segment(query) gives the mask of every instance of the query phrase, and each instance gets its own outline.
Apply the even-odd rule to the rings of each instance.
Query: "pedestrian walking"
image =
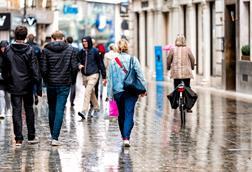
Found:
[[[29,34],[27,37],[27,41],[26,43],[30,45],[33,49],[36,59],[36,63],[38,64],[39,67],[39,61],[41,57],[41,50],[39,46],[35,41],[35,36],[33,34]],[[38,98],[38,96],[42,97],[42,78],[40,77],[41,78],[38,83],[34,85],[33,89],[34,99],[35,99],[34,101],[35,105],[37,105],[39,101]],[[39,73],[40,75],[40,70]]]
[[[72,107],[75,105],[74,102],[76,94],[76,82],[78,71],[77,69],[76,72],[74,72],[71,78],[72,80],[70,91],[70,103]],[[66,39],[66,43],[68,43],[70,47],[71,45],[76,54],[78,54],[79,50],[78,48],[72,46],[73,41],[73,38],[70,36],[69,35]],[[77,59],[77,56],[76,57]]]
[[[88,109],[89,111],[94,111],[94,115],[96,116],[99,111],[99,105],[97,99],[95,95],[95,88],[94,88],[97,82],[99,77],[99,75],[100,71],[103,79],[103,84],[106,85],[106,72],[104,64],[102,59],[100,58],[98,50],[95,48],[93,46],[92,40],[90,36],[87,36],[82,39],[83,49],[79,52],[78,57],[80,63],[79,68],[81,72],[83,75],[83,85],[86,87],[85,92],[84,99],[83,108],[81,112],[78,112],[78,115],[83,119],[87,118],[87,115],[92,113],[88,113]],[[94,107],[89,110],[89,108],[90,100],[91,100],[93,106]]]
[[[0,119],[4,119],[5,117],[7,108],[6,107],[6,101],[5,97],[7,93],[6,93],[5,89],[6,91],[6,83],[3,78],[2,76],[3,66],[3,56],[6,48],[9,44],[8,41],[4,40],[0,42]]]
[[[22,102],[24,102],[24,106],[26,117],[26,121],[28,132],[28,143],[34,144],[39,142],[38,137],[35,136],[35,126],[34,122],[35,120],[34,116],[33,103],[33,85],[39,81],[38,67],[36,62],[36,58],[33,50],[30,45],[25,44],[25,40],[27,35],[27,28],[24,26],[17,26],[14,33],[15,35],[15,42],[8,46],[4,54],[3,63],[3,72],[2,70],[3,77],[7,84],[7,89],[11,95],[11,103],[13,111],[13,121],[15,138],[16,142],[16,146],[21,146],[23,140],[22,127],[23,120],[22,119]]]
[[[129,147],[130,145],[130,137],[132,129],[134,125],[134,117],[135,105],[138,99],[138,96],[127,91],[125,91],[123,85],[126,74],[116,61],[117,60],[111,60],[109,67],[108,78],[108,95],[107,95],[110,99],[114,98],[117,104],[119,112],[118,121],[121,134],[123,141],[123,143],[125,147]],[[118,42],[118,46],[119,54],[118,58],[120,62],[125,68],[128,72],[129,71],[130,61],[133,60],[133,64],[132,69],[133,67],[136,72],[137,76],[143,85],[146,85],[143,73],[140,67],[140,64],[137,58],[132,56],[128,53],[128,44],[127,40],[123,39],[122,39]],[[146,92],[140,95],[145,97]]]
[[[76,57],[76,52],[73,47],[64,42],[64,35],[61,31],[57,31],[52,34],[52,42],[47,43],[44,48],[42,52],[41,64],[41,71],[43,78],[46,83],[47,87],[47,94],[49,110],[49,122],[51,137],[51,146],[57,146],[61,145],[60,141],[58,140],[63,120],[65,106],[72,82],[72,77],[74,73],[78,70],[78,65]]]
[[[114,43],[110,43],[112,44],[109,44],[109,50],[106,54],[105,52],[104,59],[104,63],[106,70],[107,74],[108,72],[108,67],[109,69],[110,60],[111,62],[114,58],[119,56],[117,48],[115,44]]]
[[[167,65],[167,69],[170,70],[170,76],[173,80],[174,78],[174,88],[175,88],[183,81],[186,87],[190,87],[190,79],[193,78],[192,70],[194,70],[195,60],[190,48],[186,46],[186,40],[184,36],[182,35],[178,35],[175,41],[175,48],[171,49],[168,55]],[[189,108],[187,111],[188,112],[192,112]]]

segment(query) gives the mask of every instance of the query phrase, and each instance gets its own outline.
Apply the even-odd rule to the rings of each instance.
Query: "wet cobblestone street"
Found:
[[[108,172],[121,171],[129,172],[134,171],[140,172],[144,171],[148,172],[171,171],[231,171],[252,171],[252,99],[241,98],[216,91],[205,89],[201,87],[193,87],[198,94],[199,98],[193,109],[193,113],[187,114],[186,128],[180,128],[180,115],[178,111],[171,109],[166,95],[172,91],[171,84],[157,83],[151,81],[148,85],[148,96],[140,99],[137,104],[135,116],[135,125],[132,132],[130,148],[123,148],[116,119],[107,117],[106,111],[106,102],[100,101],[102,110],[98,116],[81,122],[77,112],[81,110],[83,100],[84,88],[78,79],[77,95],[74,108],[70,108],[69,100],[66,106],[65,116],[60,136],[61,146],[53,147],[49,144],[49,127],[47,113],[48,111],[46,94],[41,98],[39,104],[35,107],[36,121],[36,132],[41,142],[36,145],[27,145],[27,136],[26,123],[24,122],[23,132],[25,139],[21,147],[17,148],[15,144],[12,123],[12,118],[10,114],[4,119],[0,121],[0,172],[17,172],[21,171],[28,172],[33,171],[37,172],[56,171],[72,172],[93,171],[104,171]]]

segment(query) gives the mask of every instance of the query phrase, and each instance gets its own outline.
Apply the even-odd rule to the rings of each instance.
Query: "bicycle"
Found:
[[[185,99],[184,93],[185,91],[185,85],[183,81],[178,85],[177,90],[179,94],[178,105],[180,111],[181,121],[181,125],[184,126],[185,126],[186,120],[186,116],[185,118],[186,113],[185,102],[186,104]]]

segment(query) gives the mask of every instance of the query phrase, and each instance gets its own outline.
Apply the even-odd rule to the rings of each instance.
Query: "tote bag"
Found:
[[[118,117],[119,113],[117,105],[115,100],[109,100],[109,116],[112,117]]]

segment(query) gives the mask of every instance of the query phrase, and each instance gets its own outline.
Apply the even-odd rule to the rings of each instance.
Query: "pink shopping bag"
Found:
[[[119,113],[117,105],[115,100],[109,100],[109,116],[114,117],[118,117]]]

